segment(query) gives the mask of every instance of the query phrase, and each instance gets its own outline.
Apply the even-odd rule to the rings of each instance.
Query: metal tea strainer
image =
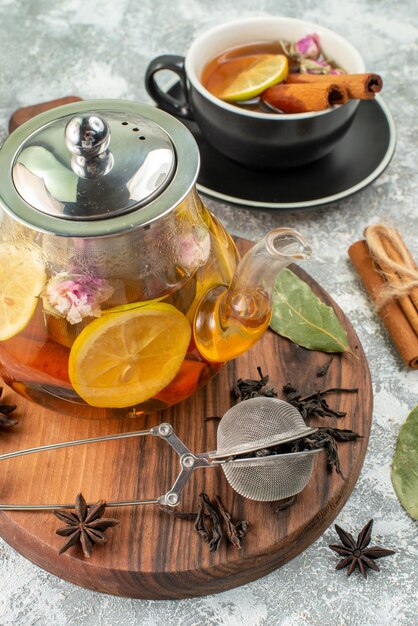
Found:
[[[315,455],[318,449],[299,452],[266,456],[256,456],[257,451],[299,439],[313,433],[317,429],[307,428],[297,409],[285,401],[272,398],[258,397],[241,402],[229,409],[222,418],[218,427],[216,451],[197,454],[192,453],[177,436],[170,424],[164,423],[147,430],[53,444],[0,455],[0,461],[33,453],[91,443],[150,435],[162,438],[173,448],[180,458],[180,471],[171,489],[161,496],[154,499],[107,502],[108,507],[154,504],[176,506],[180,501],[181,495],[193,471],[200,467],[214,467],[221,465],[227,479],[232,488],[243,497],[260,501],[275,501],[295,495],[305,487],[311,475]],[[44,510],[73,508],[73,504],[28,505],[8,504],[0,504],[0,510]],[[244,454],[247,458],[235,458]]]

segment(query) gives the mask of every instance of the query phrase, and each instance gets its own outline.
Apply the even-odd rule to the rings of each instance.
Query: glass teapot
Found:
[[[150,106],[126,101],[99,100],[73,103],[38,115],[11,133],[0,152],[0,375],[15,391],[48,407],[81,417],[121,417],[159,410],[184,400],[214,375],[225,362],[243,353],[261,337],[271,317],[271,297],[276,274],[287,264],[310,254],[309,246],[297,232],[283,227],[271,231],[241,259],[229,234],[203,204],[194,187],[199,167],[199,150],[190,132],[178,120]]]

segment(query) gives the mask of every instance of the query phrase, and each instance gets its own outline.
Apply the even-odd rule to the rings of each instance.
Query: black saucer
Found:
[[[312,207],[327,204],[349,196],[364,188],[378,177],[388,165],[394,153],[396,142],[396,128],[390,112],[380,97],[370,101],[361,101],[355,118],[349,131],[332,152],[321,160],[309,165],[285,171],[269,172],[251,170],[236,163],[224,156],[206,142],[195,123],[179,118],[193,134],[199,146],[201,158],[201,167],[197,183],[198,190],[206,195],[229,203],[260,208],[291,209]],[[177,83],[170,90],[171,95],[177,95]]]

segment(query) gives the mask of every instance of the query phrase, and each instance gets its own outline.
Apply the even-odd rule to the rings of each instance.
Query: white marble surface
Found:
[[[418,8],[415,0],[346,0],[340,3],[333,0],[257,0],[211,0],[54,0],[0,0],[0,141],[5,135],[9,116],[18,107],[71,94],[86,98],[117,97],[149,102],[143,84],[144,69],[151,58],[162,52],[183,53],[196,32],[219,21],[245,15],[281,14],[304,18],[327,26],[347,37],[361,52],[369,68],[384,75],[384,97],[392,111],[398,127],[398,146],[391,165],[373,185],[352,197],[326,208],[296,212],[251,211],[208,201],[210,207],[233,233],[256,239],[273,226],[293,225],[308,237],[317,253],[306,269],[327,288],[352,321],[363,343],[371,368],[375,398],[374,420],[368,453],[359,480],[349,500],[336,521],[356,533],[371,517],[375,518],[374,541],[397,549],[397,555],[381,562],[381,574],[372,574],[367,581],[356,575],[347,580],[343,573],[334,573],[336,558],[326,546],[337,538],[330,527],[319,540],[286,566],[251,584],[214,596],[193,600],[157,602],[132,600],[102,595],[73,586],[37,568],[0,540],[0,626],[58,626],[171,625],[198,626],[335,625],[412,626],[417,624],[418,553],[417,526],[400,507],[390,483],[390,465],[398,431],[408,412],[418,403],[418,373],[405,370],[346,257],[349,244],[361,237],[364,226],[379,220],[398,225],[413,253],[418,259],[418,125],[416,119],[418,99]]]

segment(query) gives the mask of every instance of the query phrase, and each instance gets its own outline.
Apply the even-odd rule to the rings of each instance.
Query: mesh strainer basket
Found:
[[[285,401],[273,398],[257,397],[240,403],[234,406],[227,411],[220,422],[217,433],[217,450],[209,456],[215,459],[254,451],[268,447],[272,447],[299,439],[313,433],[317,430],[307,427],[302,417],[295,407]]]
[[[262,501],[276,501],[295,495],[304,489],[311,477],[315,454],[321,450],[314,450],[258,458],[240,459],[228,462],[222,466],[225,475],[230,486],[240,495],[253,500]]]

